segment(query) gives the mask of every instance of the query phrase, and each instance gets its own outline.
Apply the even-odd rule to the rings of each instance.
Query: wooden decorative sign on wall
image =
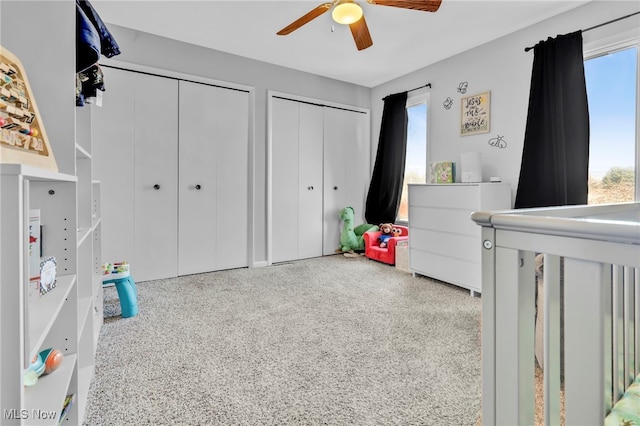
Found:
[[[490,131],[490,92],[487,92],[479,94],[461,98],[461,123],[460,131],[461,135],[470,135],[482,133],[486,133]]]
[[[58,171],[57,165],[32,93],[25,71],[19,59],[0,45],[0,163],[21,163]]]

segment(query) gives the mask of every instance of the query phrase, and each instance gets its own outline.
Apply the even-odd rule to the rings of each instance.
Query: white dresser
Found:
[[[418,184],[409,185],[409,267],[412,272],[469,289],[472,295],[481,292],[481,228],[471,220],[471,213],[476,211],[506,210],[511,208],[511,186],[506,183],[456,183],[452,184]]]

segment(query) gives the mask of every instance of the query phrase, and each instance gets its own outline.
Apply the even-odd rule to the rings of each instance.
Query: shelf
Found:
[[[78,247],[90,236],[93,230],[94,226],[93,224],[92,227],[88,228],[79,228],[77,231],[78,240],[77,243]]]
[[[94,348],[94,352],[96,351],[99,341],[100,336],[100,332],[103,322],[103,314],[102,310],[98,309],[99,308],[94,307],[94,319],[93,323],[94,331],[94,342],[93,340]]]
[[[77,276],[75,275],[65,275],[57,277],[57,285],[52,291],[43,296],[39,296],[38,299],[29,299],[28,310],[29,349],[29,359],[31,360],[40,350],[41,346],[57,317],[70,292],[73,288],[76,281]]]
[[[84,330],[87,325],[89,312],[91,311],[92,303],[93,296],[86,296],[88,297],[83,297],[78,300],[78,335],[81,336]]]
[[[56,181],[77,182],[77,176],[65,174],[37,167],[21,164],[0,164],[0,175],[22,175],[26,178],[33,181]]]
[[[100,181],[94,180],[92,182],[92,191],[93,195],[92,204],[92,209],[91,213],[92,217],[92,221],[96,224],[101,217],[101,185]]]
[[[91,154],[78,144],[76,144],[76,158],[83,159],[91,159]]]
[[[64,357],[62,364],[57,370],[48,375],[41,376],[35,386],[25,388],[25,408],[29,417],[26,423],[30,425],[34,424],[51,425],[56,425],[64,403],[65,398],[69,391],[71,379],[75,370],[77,359],[75,353]],[[45,418],[37,419],[37,413],[44,413]]]
[[[94,372],[94,365],[92,364],[78,369],[79,374],[78,377],[78,394],[79,396],[76,403],[79,407],[84,407],[86,404],[87,397]]]

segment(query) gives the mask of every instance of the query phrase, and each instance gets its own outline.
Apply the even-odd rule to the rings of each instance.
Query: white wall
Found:
[[[60,172],[75,175],[75,4],[73,0],[47,1],[13,1],[1,0],[0,5],[0,45],[18,57],[25,70],[39,113]]]
[[[106,23],[121,49],[121,54],[113,58],[119,62],[125,62],[249,86],[255,87],[255,136],[254,159],[252,180],[254,187],[252,202],[253,206],[253,258],[249,260],[250,265],[265,263],[267,258],[266,247],[266,193],[267,172],[266,168],[267,118],[267,90],[271,90],[338,103],[368,108],[370,104],[370,89],[363,87],[250,59],[165,38]],[[109,82],[105,81],[106,88],[105,97],[107,96]]]
[[[511,183],[515,197],[525,127],[533,52],[524,53],[524,48],[548,37],[596,25],[640,9],[638,1],[595,1],[580,8],[371,89],[191,45],[108,24],[123,53],[113,59],[255,87],[255,149],[253,173],[253,262],[266,261],[266,193],[267,89],[372,109],[372,165],[375,156],[382,109],[382,97],[431,82],[430,160],[459,160],[460,152],[479,151],[483,154],[485,180],[496,174]],[[54,152],[74,148],[74,88],[75,52],[73,48],[75,20],[75,3],[70,1],[13,1],[1,0],[0,5],[0,43],[19,57],[25,67]],[[468,95],[491,90],[491,133],[462,137],[458,133],[461,95],[455,90],[461,81],[469,82]],[[606,38],[608,34],[622,27],[639,26],[638,16],[584,34],[585,42]],[[490,147],[486,141],[498,135],[503,136],[509,146],[503,150]],[[60,171],[73,174],[73,164],[64,164],[64,159],[74,157],[60,154]],[[449,96],[455,100],[451,110],[445,110],[441,103]],[[15,16],[30,16],[25,22]],[[23,31],[28,20],[31,31]]]
[[[478,151],[482,153],[484,181],[493,176],[498,176],[512,185],[512,199],[515,199],[521,159],[527,114],[531,73],[534,51],[525,52],[523,48],[535,45],[538,41],[597,25],[640,10],[640,3],[636,1],[595,1],[586,5],[499,39],[376,87],[372,89],[372,163],[375,159],[383,104],[382,99],[387,95],[431,83],[431,98],[428,161],[456,161],[459,165],[461,152]],[[491,124],[489,133],[466,136],[459,135],[461,97],[479,93],[491,91]],[[596,38],[605,38],[613,32],[640,26],[640,16],[636,16],[583,34],[585,45]],[[489,146],[488,140],[502,135],[507,143],[507,148],[500,149]],[[469,82],[466,95],[457,92],[457,88],[460,82]],[[448,96],[453,99],[453,106],[447,111],[442,104]],[[425,49],[429,49],[429,43],[425,43]]]

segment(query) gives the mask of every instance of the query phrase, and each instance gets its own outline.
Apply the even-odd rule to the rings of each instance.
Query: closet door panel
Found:
[[[364,208],[369,179],[369,120],[368,115],[360,112],[324,107],[324,244],[323,253],[326,255],[334,253],[339,241],[342,223],[339,218],[339,213],[342,208],[349,206],[354,208],[355,214],[355,220],[354,227],[364,223]]]
[[[211,118],[216,114],[214,88],[199,84],[181,81],[180,85],[179,104],[180,117],[179,136],[179,172],[178,233],[179,237],[178,254],[178,276],[215,270],[216,250],[216,231],[217,217],[216,213],[217,187],[216,165],[220,150],[216,140],[215,126]]]
[[[347,166],[359,160],[346,156],[349,151],[348,146],[351,142],[352,126],[345,111],[325,106],[324,111],[324,222],[323,255],[333,254],[339,246],[341,227],[339,215],[340,210],[347,206],[354,207],[357,218],[361,212],[357,210],[357,206],[351,206],[347,200],[345,184],[348,171]]]
[[[110,88],[104,97],[103,106],[92,110],[92,154],[95,179],[101,181],[102,202],[101,207],[102,225],[102,256],[105,262],[127,261],[136,266],[134,243],[134,125],[135,85],[134,74],[130,72],[104,67],[102,72]]]
[[[341,229],[340,210],[347,206],[354,207],[356,214],[356,225],[362,223],[364,216],[363,212],[369,179],[369,114],[289,100],[274,98],[272,102],[272,167],[271,171],[272,257],[273,262],[334,254],[339,247]],[[291,232],[295,225],[296,233]]]
[[[298,259],[299,204],[298,137],[299,106],[297,102],[289,101],[273,97],[271,112],[271,204],[271,228],[272,232],[271,245],[271,259],[274,263]]]
[[[177,276],[177,217],[178,95],[178,81],[170,79],[142,74],[135,74],[135,106],[134,110],[135,156],[135,229],[134,242],[136,253],[132,270],[137,281]]]
[[[369,115],[360,112],[348,111],[344,111],[345,117],[350,124],[345,131],[348,135],[348,140],[345,141],[346,145],[344,146],[346,159],[353,159],[347,163],[347,172],[343,177],[345,180],[343,184],[345,196],[347,203],[354,207],[356,213],[355,226],[365,222],[365,212],[366,200],[370,179],[370,124]]]
[[[214,127],[213,131],[218,145],[218,154],[215,158],[216,169],[217,201],[216,228],[215,242],[216,248],[216,270],[248,266],[248,182],[249,168],[248,139],[249,93],[221,88],[213,88],[214,99],[210,119]]]
[[[323,140],[323,108],[314,105],[299,103],[299,143],[298,166],[299,190],[298,221],[298,258],[318,257],[322,255],[323,226],[322,221],[323,211],[322,170]]]
[[[216,269],[227,269],[248,266],[248,224],[249,192],[248,188],[249,164],[249,94],[241,91],[212,87],[212,91],[210,119],[218,148],[218,154],[215,158],[217,203],[215,244],[216,248]]]

